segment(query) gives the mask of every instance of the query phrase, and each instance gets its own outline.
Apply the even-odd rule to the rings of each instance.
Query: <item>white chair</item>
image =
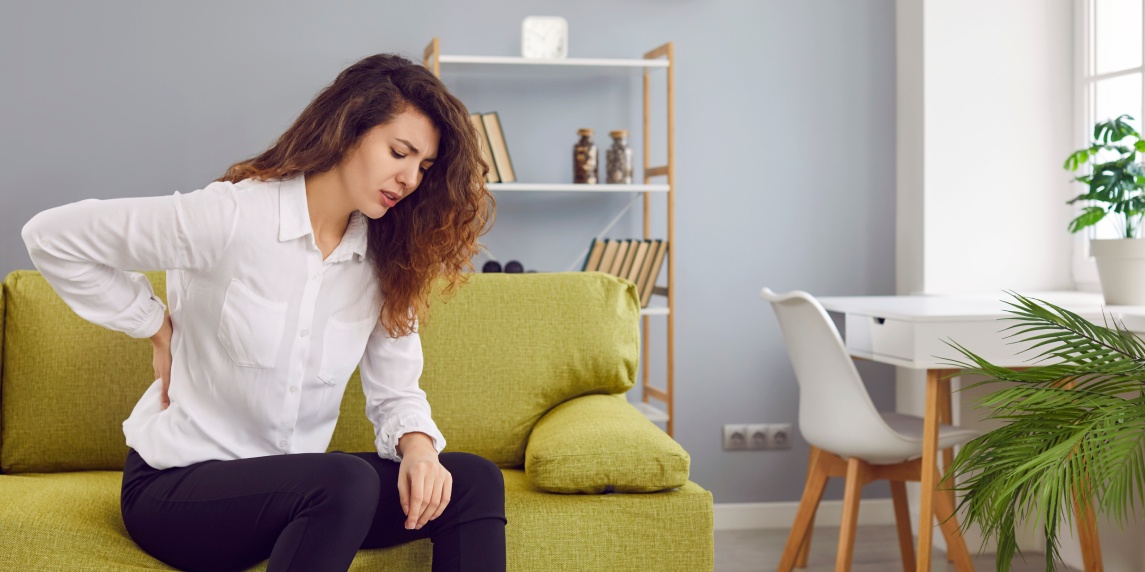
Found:
[[[808,477],[798,512],[778,568],[782,572],[805,566],[814,516],[829,477],[846,477],[844,502],[836,565],[836,571],[850,570],[861,487],[874,480],[885,479],[890,481],[904,570],[915,571],[914,548],[904,482],[921,480],[923,421],[921,417],[877,411],[834,324],[818,301],[807,292],[797,291],[779,294],[763,287],[761,294],[771,305],[777,317],[787,345],[799,388],[799,429],[811,448]],[[935,510],[947,543],[949,556],[960,571],[974,569],[954,516],[953,491],[939,491],[935,496]],[[977,432],[947,425],[939,425],[939,450],[962,444],[978,436]],[[938,470],[936,466],[924,470]]]

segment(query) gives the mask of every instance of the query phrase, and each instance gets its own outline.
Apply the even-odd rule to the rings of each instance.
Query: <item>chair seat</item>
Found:
[[[922,448],[924,429],[923,419],[917,416],[895,413],[879,413],[882,418],[899,439],[892,441],[870,443],[871,447],[861,455],[853,455],[873,464],[885,464],[896,463],[922,456]],[[977,431],[945,424],[939,424],[938,446],[940,450],[963,444],[980,435]],[[853,456],[840,452],[835,452],[843,456]]]
[[[880,413],[880,415],[894,431],[903,437],[919,444],[919,456],[921,456],[921,447],[924,427],[922,418],[918,416],[894,413]],[[980,435],[978,431],[945,424],[939,424],[938,448],[943,449],[965,443]]]
[[[854,457],[874,465],[895,464],[922,456],[924,424],[921,417],[896,413],[880,413],[879,416],[887,426],[876,431],[833,431],[826,433],[818,433],[801,418],[800,425],[805,438],[810,444],[846,459]],[[939,424],[938,446],[940,450],[963,444],[980,435],[977,431],[944,424]]]

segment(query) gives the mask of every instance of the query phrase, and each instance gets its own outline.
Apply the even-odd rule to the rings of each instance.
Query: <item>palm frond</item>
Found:
[[[966,510],[963,526],[979,525],[986,539],[996,539],[998,571],[1007,571],[1014,556],[1020,553],[1016,540],[1017,522],[1040,522],[1046,541],[1046,571],[1051,571],[1060,559],[1059,538],[1063,524],[1072,529],[1075,503],[1084,503],[1124,524],[1135,509],[1145,506],[1145,343],[1116,320],[1104,315],[1101,326],[1061,307],[1010,291],[1016,302],[1006,301],[1014,324],[1001,331],[1032,355],[1027,368],[1010,368],[993,365],[956,341],[946,341],[966,359],[947,359],[946,365],[985,379],[965,388],[1003,384],[977,402],[989,418],[1001,420],[1005,424],[965,444],[945,476],[962,495],[958,510]]]

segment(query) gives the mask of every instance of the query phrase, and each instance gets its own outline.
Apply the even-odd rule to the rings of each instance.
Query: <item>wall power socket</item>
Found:
[[[728,424],[723,426],[723,437],[722,441],[724,450],[750,450],[791,449],[790,443],[792,436],[792,425],[788,423],[782,424]]]
[[[748,448],[748,425],[723,425],[723,450],[740,450]]]

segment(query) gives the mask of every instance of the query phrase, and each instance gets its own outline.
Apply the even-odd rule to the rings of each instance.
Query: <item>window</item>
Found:
[[[1078,0],[1077,51],[1077,111],[1075,119],[1075,150],[1084,147],[1092,140],[1092,129],[1096,122],[1126,114],[1134,117],[1133,126],[1140,133],[1145,120],[1143,101],[1143,17],[1142,0]],[[1099,283],[1094,260],[1087,255],[1089,238],[1115,238],[1120,236],[1121,223],[1108,215],[1097,225],[1078,233],[1074,242],[1073,276],[1079,290],[1099,291]],[[1082,183],[1076,183],[1070,186],[1069,199],[1085,191]]]

